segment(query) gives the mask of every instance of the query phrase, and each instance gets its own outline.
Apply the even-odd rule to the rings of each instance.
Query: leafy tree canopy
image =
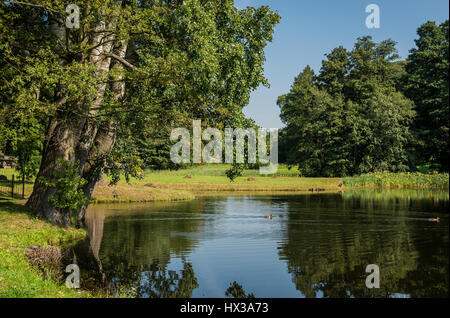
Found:
[[[445,171],[449,170],[449,50],[449,22],[448,20],[439,25],[434,22],[428,22],[419,27],[417,31],[419,38],[415,40],[417,47],[412,49],[406,63],[406,73],[403,78],[405,94],[414,101],[417,114],[413,127],[416,137],[417,152],[421,160]]]
[[[51,179],[54,171],[63,169],[57,162],[57,158],[79,164],[80,177],[87,180],[82,191],[89,198],[103,169],[115,172],[121,170],[132,174],[140,172],[134,167],[139,163],[135,137],[138,132],[147,139],[175,125],[187,126],[191,118],[202,119],[205,124],[224,125],[232,122],[236,126],[245,121],[241,110],[248,102],[251,91],[261,84],[269,85],[263,75],[264,50],[280,17],[266,6],[237,10],[232,0],[121,0],[108,0],[70,1],[80,7],[80,28],[67,28],[65,24],[67,2],[59,0],[0,1],[0,100],[0,126],[5,127],[0,134],[0,145],[21,142],[9,132],[25,125],[33,125],[35,131],[41,131],[39,143],[31,148],[41,150],[40,180]],[[51,204],[49,198],[57,192],[57,186],[50,186],[37,182],[28,204],[43,216],[61,223],[68,223],[67,215]],[[146,140],[144,146],[154,146]],[[79,218],[83,217],[83,207],[79,213]]]
[[[377,44],[368,36],[358,38],[351,52],[340,46],[326,56],[319,74],[315,74],[313,70],[308,66],[296,77],[289,93],[279,97],[278,104],[281,109],[281,119],[286,125],[283,142],[290,145],[286,161],[291,164],[297,164],[304,176],[343,176],[383,170],[401,171],[408,170],[406,148],[410,139],[409,126],[414,115],[413,105],[396,87],[403,71],[402,64],[394,61],[398,58],[394,41],[388,39]]]

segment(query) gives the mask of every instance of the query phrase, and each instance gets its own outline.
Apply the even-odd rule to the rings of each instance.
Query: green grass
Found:
[[[91,200],[92,203],[122,203],[139,202],[174,201],[190,200],[195,199],[195,195],[188,191],[181,189],[169,189],[161,188],[157,185],[151,185],[144,182],[132,182],[129,184],[121,180],[116,186],[101,185],[96,187]]]
[[[0,198],[0,298],[59,297],[88,297],[89,293],[66,288],[65,286],[49,278],[44,279],[39,269],[32,267],[26,258],[25,253],[28,246],[57,246],[61,247],[81,239],[86,235],[85,231],[68,228],[66,229],[55,226],[47,222],[31,217],[29,211],[22,205],[15,201],[4,200]]]
[[[265,192],[284,192],[307,191],[312,188],[319,188],[330,191],[338,191],[338,185],[342,182],[342,178],[308,178],[300,177],[297,167],[289,169],[286,165],[280,164],[275,175],[260,175],[258,169],[244,170],[243,175],[232,182],[225,176],[225,171],[231,167],[227,164],[210,164],[206,165],[194,165],[185,169],[154,171],[146,170],[144,179],[131,178],[130,183],[125,182],[124,177],[116,186],[101,185],[97,186],[94,193],[92,203],[107,203],[116,202],[120,203],[133,202],[190,200],[196,196],[216,192],[234,192],[238,191]],[[0,169],[0,173],[9,177],[14,173],[14,169]],[[26,184],[25,197],[30,196],[32,189],[32,183]],[[185,176],[192,176],[192,178],[185,178]],[[107,175],[106,180],[110,180]]]
[[[449,182],[448,174],[396,173],[374,173],[344,178],[314,178],[300,177],[297,168],[289,169],[286,165],[280,164],[276,175],[260,175],[258,170],[245,170],[242,176],[237,178],[231,183],[224,173],[231,166],[226,164],[211,164],[207,165],[194,165],[185,169],[156,171],[147,170],[143,179],[131,179],[129,183],[125,182],[123,178],[117,185],[111,187],[106,184],[97,186],[94,193],[92,203],[121,203],[134,202],[190,200],[200,195],[206,195],[214,193],[245,192],[261,193],[268,192],[301,192],[319,188],[328,191],[339,191],[338,185],[343,182],[347,188],[370,187],[425,188],[448,188]],[[0,169],[0,173],[9,176],[14,173],[13,169]],[[26,185],[26,197],[32,192],[32,181]]]
[[[209,165],[196,165],[185,169],[154,171],[146,170],[144,179],[138,179],[132,178],[128,184],[123,178],[116,186],[101,185],[96,187],[93,196],[93,203],[115,203],[158,201],[167,201],[190,200],[200,195],[236,192],[250,192],[254,193],[273,192],[288,192],[307,191],[312,188],[318,188],[330,191],[337,191],[342,178],[301,178],[296,168],[289,169],[284,165],[280,165],[277,174],[268,176],[260,175],[258,170],[245,170],[242,177],[237,177],[233,183],[225,176],[225,171],[231,167],[225,164],[213,164]],[[106,176],[106,182],[110,178]]]
[[[20,196],[22,193],[22,186],[21,188],[22,181],[20,177],[19,176],[19,172],[14,169],[10,168],[0,168],[0,175],[4,175],[9,179],[7,180],[11,180],[13,174],[15,177],[15,181],[19,183],[15,186],[15,190],[20,192],[14,194]],[[25,183],[25,197],[28,197],[32,192],[34,183],[34,179],[30,180],[26,180]],[[5,189],[6,184],[9,188],[10,186],[10,182],[6,183],[5,182],[1,182],[2,188],[1,186],[0,191]],[[5,193],[0,192],[0,195]],[[9,196],[9,192],[8,190],[8,194]]]
[[[230,168],[230,164],[205,164],[203,165],[194,165],[184,169],[176,170],[168,171],[170,170],[152,171],[147,171],[147,172],[155,175],[159,174],[164,175],[176,175],[183,176],[189,174],[199,176],[220,176],[225,177],[225,171]],[[285,176],[298,177],[300,174],[296,166],[289,169],[288,165],[280,164],[279,163],[277,171],[275,174],[277,176]],[[243,177],[259,176],[259,169],[246,169],[243,173]]]
[[[348,187],[373,187],[406,188],[438,188],[449,189],[449,174],[445,173],[439,174],[440,173],[424,174],[419,172],[411,173],[400,173],[381,172],[377,173],[371,173],[358,176],[344,178],[343,181],[344,185]]]
[[[0,175],[4,175],[5,176],[10,180],[13,174],[14,174],[17,179],[19,174],[15,169],[9,168],[0,168]]]
[[[229,191],[307,191],[312,188],[319,188],[327,190],[338,190],[338,186],[342,179],[340,178],[307,178],[299,177],[298,170],[294,169],[289,169],[284,165],[280,165],[278,171],[275,175],[260,175],[258,170],[245,170],[242,177],[238,177],[232,183],[225,175],[225,171],[231,166],[224,164],[210,164],[212,165],[195,166],[185,169],[170,171],[145,171],[145,176],[143,180],[133,179],[130,182],[132,187],[136,187],[147,184],[159,189],[182,190],[191,191],[197,195],[210,192]],[[118,185],[126,185],[123,181]],[[191,178],[184,178],[187,176],[191,176]]]

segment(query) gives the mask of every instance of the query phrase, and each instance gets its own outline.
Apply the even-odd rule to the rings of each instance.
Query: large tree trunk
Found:
[[[48,180],[52,180],[54,173],[61,169],[57,166],[57,159],[72,161],[74,156],[71,151],[77,143],[81,132],[81,128],[84,123],[84,119],[65,116],[63,113],[58,113],[50,120],[44,144],[40,169],[34,187],[33,192],[26,204],[37,212],[41,218],[50,220],[58,224],[65,225],[70,224],[70,214],[63,209],[56,208],[49,200],[57,191],[56,187],[47,186],[43,183],[38,181],[42,178]],[[52,35],[57,39],[60,46],[62,47],[66,39],[66,31],[61,20],[51,16],[49,30]],[[67,100],[66,96],[56,96],[56,104],[61,105],[65,104]],[[62,67],[67,64],[66,60],[60,58],[59,63]]]
[[[94,140],[94,146],[95,150],[91,152],[83,165],[82,176],[87,182],[83,189],[85,197],[90,199],[100,178],[103,173],[104,159],[104,155],[112,149],[115,143],[116,135],[115,123],[112,120],[100,126]],[[111,91],[113,92],[115,100],[121,101],[125,95],[125,83],[119,80],[123,79],[119,76],[118,81],[114,81],[111,85]],[[126,42],[121,42],[114,48],[114,54],[124,59],[128,47]],[[77,216],[77,226],[82,227],[84,224],[85,216],[89,201],[79,209]],[[117,62],[112,65],[113,68],[123,68],[122,64]]]
[[[96,135],[94,143],[96,149],[90,154],[89,158],[84,165],[82,172],[82,176],[87,182],[83,189],[84,195],[87,199],[91,198],[97,184],[103,172],[104,161],[103,157],[107,152],[111,150],[114,145],[115,139],[115,131],[112,123],[106,127],[100,127]],[[87,201],[77,212],[77,227],[84,227],[85,216],[89,201]]]
[[[41,218],[50,220],[61,225],[66,225],[70,224],[70,213],[63,209],[56,208],[48,199],[53,197],[57,191],[57,187],[47,186],[39,179],[53,180],[55,172],[60,171],[60,167],[57,166],[57,159],[61,159],[73,162],[75,161],[75,156],[71,149],[74,149],[79,139],[83,123],[75,120],[57,118],[53,118],[50,123],[43,151],[41,166],[34,186],[33,192],[26,204],[37,212]]]
[[[56,161],[60,159],[79,164],[79,176],[87,180],[87,184],[83,188],[84,194],[89,201],[97,183],[104,163],[104,155],[113,148],[116,134],[113,121],[107,121],[99,124],[95,116],[102,104],[108,83],[100,83],[97,88],[97,96],[90,108],[81,103],[76,106],[84,115],[75,115],[57,114],[50,122],[47,132],[42,155],[42,161],[32,194],[27,203],[41,218],[46,219],[63,226],[71,225],[71,213],[76,212],[79,226],[83,224],[87,203],[77,211],[72,211],[55,207],[49,199],[55,195],[58,189],[53,186],[47,186],[39,180],[54,180],[54,173],[61,170]],[[99,75],[108,72],[111,67],[122,67],[122,65],[111,63],[111,58],[107,55],[112,52],[120,57],[124,57],[127,49],[126,43],[121,41],[114,43],[112,36],[100,31],[114,28],[113,24],[98,23],[98,33],[93,37],[91,42],[95,48],[89,58],[89,62],[95,65]],[[124,97],[125,86],[123,82],[115,81],[110,87],[117,100]],[[61,105],[65,103],[65,97],[59,97]],[[55,34],[61,31],[53,27]]]

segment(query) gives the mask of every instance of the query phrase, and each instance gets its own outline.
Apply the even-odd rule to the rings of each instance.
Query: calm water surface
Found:
[[[137,290],[139,297],[224,297],[231,283],[237,283],[234,293],[252,293],[256,297],[449,297],[449,193],[420,190],[391,190],[387,191],[347,191],[342,194],[323,194],[203,197],[190,202],[113,205],[93,205],[88,209],[87,222],[90,241],[83,242],[74,248],[82,274],[82,285],[100,281],[114,291],[118,287]],[[380,289],[368,290],[365,285],[367,264],[377,264],[380,269]],[[427,220],[439,216],[441,223],[434,223]],[[274,214],[271,220],[262,216]]]

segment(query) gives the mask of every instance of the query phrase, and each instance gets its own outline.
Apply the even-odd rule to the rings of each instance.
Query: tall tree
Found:
[[[40,116],[46,128],[41,164],[36,183],[27,204],[42,217],[64,225],[70,224],[71,213],[75,208],[79,223],[83,221],[88,202],[79,200],[80,191],[89,199],[103,170],[123,168],[129,173],[137,171],[132,167],[136,162],[125,155],[126,146],[116,144],[117,136],[131,126],[136,116],[150,125],[161,109],[166,108],[169,115],[176,110],[200,118],[214,118],[226,112],[237,119],[249,97],[250,90],[267,83],[263,75],[264,47],[272,38],[273,29],[280,17],[265,7],[237,10],[231,0],[142,0],[103,0],[73,1],[81,10],[80,29],[66,28],[66,0],[30,0],[25,1],[1,1],[0,53],[4,78],[3,85],[8,85],[11,95],[2,113],[23,118]],[[67,202],[72,192],[77,202]]]
[[[286,125],[284,140],[292,144],[287,156],[288,163],[297,165],[304,176],[342,176],[382,170],[401,171],[408,169],[406,149],[410,136],[408,128],[414,114],[411,101],[398,92],[396,86],[402,70],[400,65],[394,61],[397,57],[394,41],[388,40],[376,43],[369,37],[358,38],[351,52],[342,47],[335,48],[323,62],[320,72],[317,77],[309,66],[296,78],[289,93],[279,97],[278,104],[281,109],[281,118]]]
[[[417,31],[419,38],[415,40],[417,47],[412,49],[407,60],[405,80],[405,94],[414,101],[417,114],[414,124],[414,130],[418,139],[418,152],[423,162],[433,164],[445,172],[449,170],[449,55],[449,22],[448,20],[439,25],[434,22],[428,22],[419,27]]]
[[[312,70],[308,65],[295,80],[290,92],[278,98],[278,103],[281,107],[281,118],[287,125],[285,133],[285,143],[290,144],[291,149],[288,153],[287,162],[298,164],[303,175],[312,176],[327,176],[335,173],[346,174],[345,168],[342,157],[343,153],[337,149],[346,145],[342,142],[343,136],[338,135],[343,131],[344,118],[342,118],[344,105],[342,99],[333,99],[327,91],[317,86],[317,79]]]

